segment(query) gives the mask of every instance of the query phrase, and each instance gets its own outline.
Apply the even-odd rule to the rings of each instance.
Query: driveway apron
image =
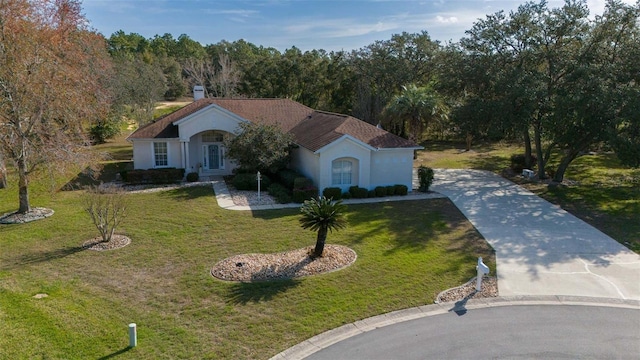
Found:
[[[640,299],[640,257],[605,234],[557,206],[546,201],[525,189],[491,172],[477,170],[437,169],[431,190],[438,192],[449,197],[495,250],[499,292],[501,296],[534,295],[564,295],[632,299]]]

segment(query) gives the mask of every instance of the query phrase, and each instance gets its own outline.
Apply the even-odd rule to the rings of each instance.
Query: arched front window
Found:
[[[353,178],[353,165],[352,161],[348,160],[335,160],[332,164],[332,185],[351,185]]]

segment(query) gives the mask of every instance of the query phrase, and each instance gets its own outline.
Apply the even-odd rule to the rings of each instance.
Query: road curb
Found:
[[[550,296],[512,296],[472,299],[464,302],[450,302],[427,305],[400,310],[357,321],[325,332],[308,339],[272,357],[271,360],[289,360],[302,359],[316,352],[348,338],[373,330],[390,325],[425,317],[446,314],[451,312],[466,311],[490,307],[543,305],[554,306],[591,306],[625,308],[640,310],[640,300],[556,295]]]

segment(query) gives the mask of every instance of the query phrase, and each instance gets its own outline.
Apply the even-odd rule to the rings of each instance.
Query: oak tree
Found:
[[[0,151],[6,160],[13,162],[18,178],[19,206],[18,213],[30,212],[29,189],[29,180],[37,169],[45,167],[55,170],[64,170],[67,165],[82,164],[89,145],[85,132],[90,122],[105,115],[108,107],[109,97],[103,85],[109,71],[109,59],[104,37],[89,30],[87,22],[81,13],[80,2],[75,0],[0,0]]]

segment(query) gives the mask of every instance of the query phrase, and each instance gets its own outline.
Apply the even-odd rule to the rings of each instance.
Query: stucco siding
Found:
[[[320,171],[319,166],[319,161],[320,157],[311,151],[307,149],[302,147],[298,147],[292,151],[291,167],[305,176],[313,180],[314,185],[317,186],[319,185],[319,175]]]
[[[349,139],[342,139],[331,144],[321,151],[320,162],[319,166],[320,172],[318,186],[320,191],[327,187],[335,187],[332,184],[332,162],[337,159],[346,158],[352,158],[357,160],[357,168],[354,172],[355,176],[354,181],[351,185],[355,185],[369,189],[371,181],[370,178],[371,150]]]
[[[150,169],[155,168],[155,161],[153,149],[153,142],[167,142],[167,166],[162,166],[165,167],[183,168],[182,159],[181,143],[178,140],[162,139],[157,140],[138,140],[133,143],[133,154],[135,169]]]
[[[239,130],[239,124],[240,120],[233,118],[227,114],[217,109],[208,109],[207,111],[193,115],[193,118],[179,122],[179,135],[181,139],[188,140],[193,136],[207,130],[218,130],[228,132],[234,134]]]
[[[183,168],[184,166],[182,159],[183,158],[182,153],[182,144],[177,140],[175,141],[167,141],[168,151],[168,167]]]
[[[373,152],[371,158],[371,179],[370,188],[374,188],[377,186],[383,186],[399,184],[406,185],[410,191],[412,188],[413,149],[390,149]]]
[[[151,141],[143,141],[139,140],[133,142],[133,157],[134,161],[135,169],[148,169],[153,167],[153,155],[151,151]]]

